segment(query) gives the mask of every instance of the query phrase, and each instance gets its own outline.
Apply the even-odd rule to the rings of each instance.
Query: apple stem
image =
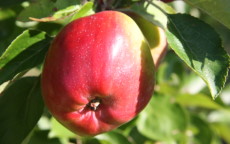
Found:
[[[92,110],[95,111],[97,109],[101,102],[101,100],[96,98],[96,99],[91,100],[88,104],[87,106]]]

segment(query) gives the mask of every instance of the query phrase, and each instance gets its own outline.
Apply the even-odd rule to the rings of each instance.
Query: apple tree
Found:
[[[229,54],[230,50],[230,0],[224,0],[75,0],[0,0],[0,144],[122,144],[225,144],[230,143],[230,80],[228,76],[230,64]],[[97,95],[88,101],[80,96],[93,93]],[[84,109],[79,111],[80,103],[84,104]],[[73,110],[71,114],[65,113]],[[84,113],[85,109],[89,113]]]

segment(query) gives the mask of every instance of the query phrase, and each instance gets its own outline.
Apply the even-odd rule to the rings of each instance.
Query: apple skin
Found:
[[[154,66],[148,43],[146,41],[141,31],[134,21],[128,16],[122,13],[114,11],[105,11],[73,21],[63,28],[53,41],[48,52],[44,65],[41,82],[42,92],[45,103],[52,115],[62,124],[70,130],[79,135],[84,136],[92,136],[112,130],[134,118],[148,103],[153,93],[155,81],[154,77],[155,73]]]
[[[164,30],[160,27],[159,27],[148,21],[136,13],[129,11],[124,12],[131,17],[137,24],[141,30],[147,41],[150,47],[152,57],[153,57],[155,68],[155,70],[157,70],[162,60],[167,52],[167,49],[168,45],[166,35]]]

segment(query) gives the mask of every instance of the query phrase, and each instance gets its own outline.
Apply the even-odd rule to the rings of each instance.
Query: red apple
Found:
[[[51,45],[46,58],[42,75],[42,91],[45,103],[49,110],[56,119],[66,127],[77,134],[83,136],[93,136],[113,129],[133,119],[147,104],[152,96],[154,85],[154,66],[149,47],[141,31],[134,21],[128,16],[122,13],[114,11],[105,11],[93,15],[75,20],[62,29],[62,30],[55,38]]]

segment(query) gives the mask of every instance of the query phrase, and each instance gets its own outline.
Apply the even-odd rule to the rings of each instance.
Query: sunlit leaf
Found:
[[[185,131],[187,127],[188,121],[187,117],[184,111],[181,106],[173,102],[170,98],[170,97],[157,94],[155,94],[148,105],[144,110],[139,116],[137,122],[137,127],[140,132],[140,133],[149,138],[155,140],[164,140],[162,141],[168,140],[168,141],[172,140],[177,137],[180,137]]]
[[[230,143],[230,136],[229,138],[230,130],[230,124],[222,123],[217,123],[213,124],[213,126],[215,130],[219,135],[226,143]]]
[[[116,131],[112,131],[110,132],[109,132],[102,134],[96,136],[95,138],[99,140],[101,144],[132,144],[128,141],[127,137],[126,137],[120,133]]]
[[[160,8],[164,9],[167,13],[174,14],[175,12],[173,8],[163,2],[159,1],[151,1],[153,2],[147,1],[149,2],[145,2],[144,5],[134,4],[129,11],[131,10],[132,11],[140,15],[148,21],[154,24],[163,28],[165,28],[168,20],[166,15],[158,8]]]
[[[222,48],[221,40],[217,33],[207,24],[198,19],[188,15],[184,14],[175,14],[173,15],[168,15],[169,22],[168,23],[168,29],[167,34],[168,42],[171,47],[184,62],[193,70],[205,81],[209,88],[211,92],[212,98],[216,98],[224,86],[228,72],[229,64],[229,57],[223,47]]]
[[[57,121],[55,120],[57,119],[51,118],[51,130],[50,135],[53,137],[57,137],[69,139],[67,138],[74,138],[75,136],[76,135],[62,125]]]
[[[176,97],[176,101],[180,103],[180,104],[185,106],[188,107],[198,108],[215,109],[225,109],[222,106],[217,103],[207,96],[200,93],[201,94],[194,94],[196,95],[188,94],[181,94]]]
[[[91,2],[89,2],[85,4],[72,16],[71,21],[72,21],[81,17],[87,16],[93,14],[94,13],[93,8],[93,3]]]
[[[224,25],[230,29],[230,16],[229,18],[230,13],[229,9],[230,7],[230,1],[228,0],[184,0],[192,6],[196,7],[208,14],[212,17],[217,20]]]
[[[32,30],[26,30],[14,40],[0,58],[0,84],[1,84],[6,81],[13,78],[16,74],[22,71],[27,69],[32,68],[43,62],[44,58],[49,46],[51,39],[51,38],[47,36],[45,32],[43,32]]]

